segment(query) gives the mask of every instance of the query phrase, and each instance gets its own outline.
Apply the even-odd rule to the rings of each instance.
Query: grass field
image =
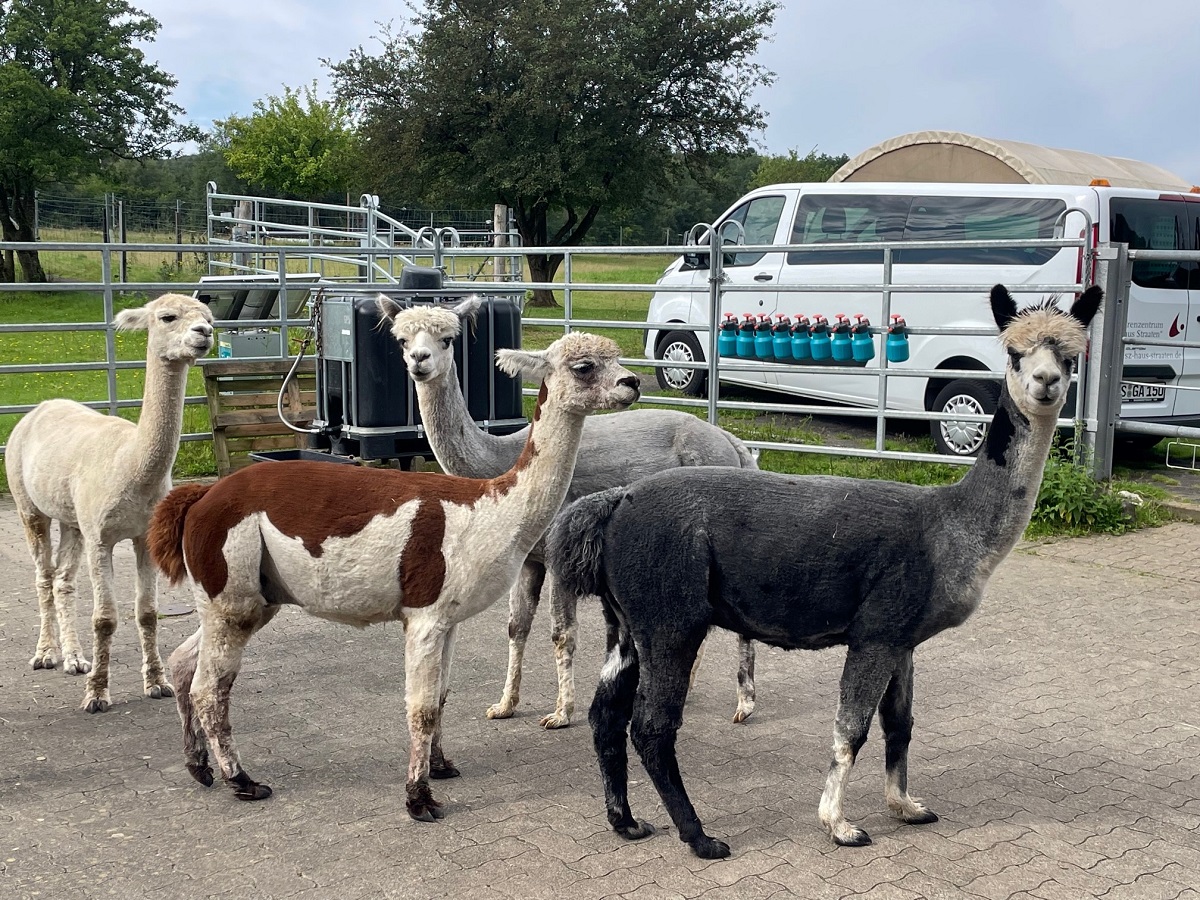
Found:
[[[833,454],[765,451],[759,463],[763,468],[798,474],[830,474],[864,478],[885,478],[924,485],[957,481],[966,469],[958,466],[840,456]],[[99,293],[68,290],[60,292],[0,292],[0,323],[102,323],[104,301]],[[0,335],[0,361],[6,364],[104,361],[105,332],[25,332]],[[82,401],[105,401],[108,396],[106,371],[0,375],[0,405],[33,404],[52,397],[67,397]],[[652,284],[672,258],[666,255],[580,256],[573,260],[574,283]],[[788,442],[815,445],[828,440],[799,416],[762,416],[742,411],[722,410],[720,424],[744,439]],[[644,323],[650,292],[572,290],[573,317]],[[147,281],[196,281],[204,272],[202,260],[185,254],[183,268],[176,268],[175,253],[130,252],[127,262],[129,284]],[[68,282],[100,281],[99,254],[83,250],[43,252],[43,264],[54,281]],[[177,477],[215,474],[215,458],[209,441],[183,442],[174,468]],[[642,329],[592,329],[616,339],[626,357],[643,358]],[[117,360],[144,360],[145,336],[134,332],[115,335]],[[526,325],[523,330],[523,346],[532,349],[544,348],[562,333],[558,326]],[[142,370],[117,372],[117,399],[138,399],[143,392]],[[888,438],[887,449],[930,453],[935,448],[928,437],[902,434]],[[184,433],[209,431],[208,408],[202,403],[185,408]],[[558,291],[559,308],[525,308],[527,319],[562,319],[562,291]],[[150,296],[132,289],[116,295],[116,309],[143,304]],[[5,442],[19,415],[0,415],[0,444]],[[203,376],[197,368],[189,376],[189,395],[203,395]],[[873,448],[873,439],[849,437],[838,442]],[[44,234],[44,240],[78,240],[67,232]],[[654,383],[653,368],[641,370],[648,384]],[[305,270],[305,261],[295,259],[288,269]],[[122,415],[136,421],[138,410],[120,410]],[[0,469],[0,491],[7,491],[7,481]],[[151,241],[151,236],[130,236],[130,240]]]

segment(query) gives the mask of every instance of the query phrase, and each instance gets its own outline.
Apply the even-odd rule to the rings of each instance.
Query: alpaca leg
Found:
[[[410,758],[406,781],[407,808],[410,816],[417,821],[432,822],[445,816],[441,804],[434,799],[429,784],[433,736],[439,731],[442,690],[441,677],[446,635],[445,625],[435,623],[423,627],[411,624],[406,631],[405,654],[407,716],[410,733]]]
[[[442,746],[442,718],[449,689],[449,680],[457,634],[457,625],[450,627],[446,634],[443,647],[440,679],[441,685],[438,722],[431,741],[430,758],[430,777],[436,779],[458,778],[461,774],[450,759],[446,758]]]
[[[615,832],[629,840],[641,839],[654,833],[654,827],[646,822],[634,819],[628,803],[628,775],[627,734],[639,678],[639,663],[629,632],[619,634],[613,621],[609,621],[610,646],[589,713],[589,720],[605,793],[608,819]]]
[[[77,628],[76,577],[84,546],[82,534],[77,527],[60,523],[60,541],[56,555],[53,587],[54,603],[63,650],[63,669],[67,674],[78,675],[88,673],[92,667],[80,645]]]
[[[879,707],[879,717],[885,740],[885,766],[886,770],[885,797],[887,806],[896,817],[909,824],[926,824],[939,820],[937,815],[908,794],[907,778],[908,754],[913,722],[912,711],[913,689],[913,655],[911,649],[902,658],[885,692]]]
[[[27,542],[35,567],[35,584],[38,601],[40,622],[39,634],[34,654],[30,661],[31,669],[52,669],[56,667],[61,650],[55,630],[55,600],[53,591],[54,575],[52,560],[51,519],[35,510],[19,509],[19,514],[25,533]]]
[[[739,668],[738,673],[738,700],[737,707],[733,720],[736,724],[743,722],[753,713],[755,706],[755,687],[754,680],[755,658],[755,649],[751,639],[739,635],[738,640]]]
[[[846,846],[862,846],[870,843],[870,837],[864,830],[846,821],[843,814],[844,793],[855,758],[866,740],[871,720],[899,660],[899,652],[888,648],[867,648],[848,650],[840,685],[840,696],[835,725],[833,756],[819,808],[819,817],[836,843]]]
[[[704,655],[707,644],[708,636],[706,635],[705,639],[701,644],[697,651],[695,659],[693,663],[689,675],[688,688],[689,694],[694,687]]]
[[[683,623],[672,623],[653,637],[649,643],[639,641],[642,676],[634,704],[630,731],[633,745],[679,832],[679,836],[699,858],[714,859],[727,857],[731,853],[727,844],[706,834],[683,784],[675,750],[677,733],[681,725],[690,669],[706,630],[702,625],[688,629]]]
[[[555,712],[543,718],[540,723],[546,730],[568,727],[575,708],[575,698],[573,672],[573,657],[577,643],[577,609],[578,597],[555,583],[555,579],[551,577],[548,582],[552,623],[552,636],[555,647],[556,666],[558,679],[558,691]]]
[[[539,601],[542,587],[545,577],[545,569],[542,564],[527,559],[523,565],[517,582],[510,591],[509,648],[509,659],[505,685],[502,697],[498,703],[491,706],[486,713],[488,718],[510,718],[519,702],[519,697],[524,651]]]
[[[135,614],[138,626],[143,662],[144,695],[154,699],[172,696],[173,692],[167,681],[158,647],[157,570],[149,553],[146,538],[143,534],[133,540],[136,562]]]
[[[81,708],[91,713],[107,711],[110,707],[109,686],[109,669],[112,638],[117,622],[116,606],[113,595],[112,547],[103,545],[97,538],[85,537],[87,561],[93,588],[94,604],[92,619],[93,635],[93,667],[88,677],[87,686]]]
[[[268,798],[272,792],[269,786],[253,781],[244,770],[234,740],[229,716],[230,694],[240,668],[244,648],[252,634],[265,624],[266,615],[261,599],[232,603],[224,596],[213,601],[222,605],[222,613],[210,608],[202,611],[198,655],[190,695],[194,715],[206,735],[210,750],[225,780],[239,800],[256,800]],[[202,773],[192,768],[193,761],[189,759],[189,770],[197,780],[206,783]],[[185,748],[189,725],[185,722]]]
[[[202,632],[199,628],[171,654],[168,663],[179,715],[183,730],[184,756],[185,764],[194,779],[206,786],[211,786],[213,782],[206,737],[195,710],[192,698],[192,684],[197,669],[199,648]]]

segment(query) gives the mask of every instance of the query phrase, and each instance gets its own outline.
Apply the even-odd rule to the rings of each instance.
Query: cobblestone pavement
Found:
[[[874,835],[870,848],[834,848],[815,816],[830,748],[841,653],[759,652],[759,709],[746,725],[734,726],[734,640],[714,634],[680,736],[680,760],[694,800],[711,833],[729,841],[735,854],[726,861],[698,861],[671,831],[627,844],[608,830],[585,716],[603,644],[597,608],[582,609],[576,726],[546,733],[536,723],[553,705],[553,665],[544,610],[531,643],[522,703],[514,720],[490,721],[482,713],[500,694],[506,654],[503,602],[464,627],[447,711],[445,744],[464,777],[434,784],[449,813],[439,825],[414,824],[403,810],[407,738],[403,715],[401,630],[392,624],[360,631],[285,612],[251,643],[234,693],[233,718],[249,773],[276,788],[265,803],[240,803],[223,787],[203,789],[183,769],[175,705],[141,696],[136,634],[128,600],[115,638],[111,712],[93,716],[78,711],[84,680],[28,667],[37,632],[31,568],[11,503],[0,499],[0,897],[359,897],[748,898],[1200,898],[1200,525],[1181,523],[1132,535],[1023,545],[998,569],[982,609],[964,626],[919,649],[911,789],[943,816],[930,826],[903,826],[885,815],[879,733],[865,746],[849,790],[848,814]],[[661,826],[669,821],[636,761],[632,768],[634,812]],[[163,618],[161,642],[165,655],[196,627],[194,614]],[[115,566],[122,597],[132,592],[132,552],[124,546]],[[186,591],[163,594],[162,606],[191,604]],[[91,595],[81,580],[81,622],[86,624]]]

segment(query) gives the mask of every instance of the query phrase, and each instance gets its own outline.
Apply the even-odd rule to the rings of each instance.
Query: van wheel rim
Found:
[[[663,361],[686,362],[696,362],[693,353],[687,344],[681,341],[675,341],[665,347],[662,356]],[[688,384],[696,370],[666,367],[662,370],[664,374],[664,378],[671,387],[678,390],[683,390]]]
[[[986,433],[986,423],[946,420],[939,423],[943,440],[956,454],[967,456],[975,454],[982,446]],[[986,415],[986,413],[976,398],[968,394],[958,394],[949,399],[941,411],[947,414],[955,414]]]

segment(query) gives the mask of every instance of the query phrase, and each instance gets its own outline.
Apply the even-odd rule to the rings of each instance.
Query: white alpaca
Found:
[[[8,480],[34,561],[41,623],[32,668],[56,668],[60,652],[65,673],[90,674],[81,708],[91,712],[106,711],[110,705],[108,684],[111,641],[117,622],[112,579],[112,549],[125,539],[133,540],[137,569],[135,607],[143,657],[144,693],[151,698],[171,697],[157,646],[156,574],[144,537],[154,506],[171,489],[171,471],[178,449],[188,369],[211,349],[213,341],[212,315],[203,303],[182,295],[166,294],[140,308],[120,311],[113,322],[118,330],[142,329],[149,331],[143,407],[138,423],[100,413],[68,399],[45,400],[18,422],[10,437],[5,459]],[[93,589],[94,668],[84,656],[76,631],[75,578],[80,559],[85,553]],[[50,520],[59,521],[60,542],[52,562]]]
[[[391,321],[391,332],[401,346],[409,376],[414,385],[430,445],[444,471],[466,477],[482,478],[498,475],[513,465],[524,443],[525,431],[497,437],[480,430],[471,416],[457,376],[453,344],[464,322],[471,323],[481,303],[472,297],[452,309],[421,305],[406,309],[382,294],[378,299],[379,313]],[[642,409],[587,419],[567,502],[597,491],[627,484],[653,473],[681,467],[716,466],[757,469],[752,456],[740,439],[689,414],[671,410]],[[489,718],[510,718],[519,701],[523,656],[544,582],[549,593],[558,682],[556,710],[539,722],[545,728],[567,727],[574,710],[573,656],[578,632],[576,611],[578,598],[546,578],[543,542],[537,542],[510,594],[509,665],[502,698],[486,711]],[[738,703],[733,721],[743,722],[755,708],[754,653],[752,641],[739,637]]]
[[[521,455],[509,471],[488,480],[304,462],[272,463],[248,467],[210,486],[182,485],[159,505],[150,529],[151,554],[174,583],[188,573],[195,582],[201,628],[172,655],[170,663],[183,730],[187,768],[198,782],[212,784],[209,750],[240,800],[268,797],[271,789],[250,779],[241,765],[229,724],[229,696],[247,641],[285,604],[295,604],[314,616],[359,626],[397,619],[404,624],[407,715],[411,738],[406,804],[412,818],[430,822],[443,814],[428,785],[429,777],[453,777],[459,773],[441,751],[441,725],[457,625],[491,605],[513,584],[528,552],[539,539],[566,496],[587,412],[628,406],[639,397],[639,379],[618,364],[619,347],[607,338],[578,333],[565,336],[540,353],[501,349],[498,362],[507,372],[543,379],[535,420]]]

